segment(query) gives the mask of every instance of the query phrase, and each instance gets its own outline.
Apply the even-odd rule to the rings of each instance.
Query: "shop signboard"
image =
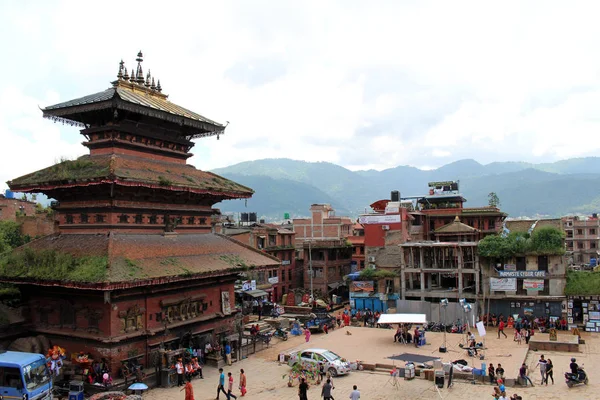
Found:
[[[496,278],[490,277],[490,290],[495,291],[517,291],[517,282],[516,278]]]
[[[504,271],[516,271],[516,264],[505,264],[504,267]]]
[[[364,215],[359,217],[359,224],[380,224],[401,223],[401,216],[398,214],[394,215]]]
[[[546,271],[530,270],[524,271],[498,271],[499,276],[503,278],[546,278]]]
[[[544,290],[544,280],[530,279],[524,279],[523,282],[523,289],[529,290],[540,291]]]

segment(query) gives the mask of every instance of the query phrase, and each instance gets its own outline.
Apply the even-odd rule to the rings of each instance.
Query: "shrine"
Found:
[[[224,135],[226,126],[172,103],[164,93],[160,80],[143,71],[143,54],[139,52],[135,67],[128,70],[123,61],[119,65],[117,78],[107,90],[44,108],[42,116],[55,122],[80,127],[89,153],[74,160],[62,160],[49,167],[9,181],[8,186],[15,192],[43,193],[52,199],[59,232],[35,240],[0,259],[0,281],[18,285],[25,305],[24,315],[32,338],[42,334],[53,345],[66,350],[65,360],[81,360],[81,354],[102,363],[116,377],[130,364],[159,368],[172,362],[161,355],[188,348],[209,359],[236,330],[236,312],[233,308],[234,282],[242,271],[257,268],[275,268],[281,265],[279,260],[228,237],[214,233],[213,225],[221,211],[212,207],[222,200],[249,198],[254,193],[251,189],[186,163],[196,139]]]

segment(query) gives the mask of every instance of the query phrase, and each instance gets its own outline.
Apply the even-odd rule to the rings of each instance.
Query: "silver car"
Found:
[[[349,363],[341,358],[340,356],[333,352],[325,349],[308,349],[290,353],[289,364],[291,366],[298,362],[312,364],[316,366],[320,363],[324,363],[325,367],[325,371],[329,372],[332,377],[349,373],[351,370]]]

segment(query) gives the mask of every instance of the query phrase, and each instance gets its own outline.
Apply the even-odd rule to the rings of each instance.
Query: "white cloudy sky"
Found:
[[[600,144],[596,134],[600,127],[600,2],[529,1],[503,2],[421,1],[170,1],[151,2],[17,1],[0,3],[0,139],[0,183],[50,165],[62,156],[75,157],[86,153],[77,129],[43,120],[39,108],[106,89],[115,77],[121,57],[131,69],[138,49],[145,53],[144,71],[150,68],[174,102],[221,122],[231,121],[224,137],[199,140],[191,160],[200,169],[210,169],[248,160],[271,157],[333,162],[352,169],[385,168],[402,164],[431,168],[465,157],[484,163],[508,160],[539,162],[597,154]]]

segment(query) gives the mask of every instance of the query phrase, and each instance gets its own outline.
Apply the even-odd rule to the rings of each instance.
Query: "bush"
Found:
[[[565,295],[600,295],[600,272],[582,271],[567,271],[567,281],[565,289]]]
[[[556,228],[550,227],[543,227],[534,231],[531,237],[528,233],[513,232],[506,236],[492,235],[486,237],[479,242],[478,247],[479,255],[490,258],[509,258],[521,255],[561,255],[565,253],[564,244],[564,233]]]

